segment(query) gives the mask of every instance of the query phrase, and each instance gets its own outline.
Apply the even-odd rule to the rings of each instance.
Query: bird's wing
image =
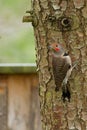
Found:
[[[53,69],[53,73],[55,81],[56,87],[60,88],[63,81],[65,77],[68,70],[69,70],[70,64],[68,63],[67,62],[66,58],[57,57],[53,57],[52,62]]]

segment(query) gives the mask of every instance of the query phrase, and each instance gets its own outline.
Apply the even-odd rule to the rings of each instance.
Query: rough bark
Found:
[[[40,96],[40,105],[42,122],[42,126],[43,130],[87,130],[87,1],[85,0],[33,0],[32,4],[33,6],[34,15],[37,20],[34,29],[36,40],[37,63],[37,66],[39,74],[39,84],[40,90],[39,88]],[[71,98],[70,102],[66,101],[64,104],[61,98],[61,89],[59,92],[55,92],[54,83],[54,78],[52,72],[51,60],[50,51],[48,50],[48,46],[52,41],[54,39],[61,44],[69,51],[72,58],[75,62],[78,58],[79,62],[76,69],[74,69],[71,77],[69,81],[71,94]],[[66,28],[63,28],[61,24],[61,18],[62,20],[64,16],[70,18],[71,22],[70,26]]]

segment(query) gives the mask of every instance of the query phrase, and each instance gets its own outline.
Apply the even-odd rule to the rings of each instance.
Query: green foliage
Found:
[[[0,62],[7,63],[31,63],[35,62],[35,43],[34,38],[33,29],[29,23],[22,23],[22,19],[25,12],[30,6],[30,2],[32,2],[28,0],[26,1],[22,0],[17,1],[19,0],[11,1],[13,0],[1,0],[0,6],[1,10],[1,16],[2,20],[0,22],[0,26],[2,26],[2,29],[0,31]]]
[[[0,0],[0,9],[2,10],[7,9],[11,11],[11,12],[15,14],[12,15],[17,14],[15,15],[19,14],[24,13],[23,11],[27,9],[30,9],[31,7],[31,0]]]

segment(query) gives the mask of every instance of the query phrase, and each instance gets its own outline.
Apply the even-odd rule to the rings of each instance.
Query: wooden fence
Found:
[[[22,64],[3,64],[1,65],[0,66],[0,130],[41,130],[40,115],[38,90],[38,77],[36,73],[36,69],[35,65],[24,64],[20,65]]]

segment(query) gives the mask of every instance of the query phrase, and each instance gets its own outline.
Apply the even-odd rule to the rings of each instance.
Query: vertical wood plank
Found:
[[[3,76],[0,76],[0,130],[7,130],[7,77],[5,76],[1,77]]]
[[[35,129],[41,130],[40,127],[40,116],[39,112],[38,95],[37,93],[38,89],[37,90],[38,83],[38,79],[37,75],[10,75],[8,78],[8,124],[9,130],[20,130],[18,129],[24,130],[28,130],[32,129],[33,130],[37,130]]]

